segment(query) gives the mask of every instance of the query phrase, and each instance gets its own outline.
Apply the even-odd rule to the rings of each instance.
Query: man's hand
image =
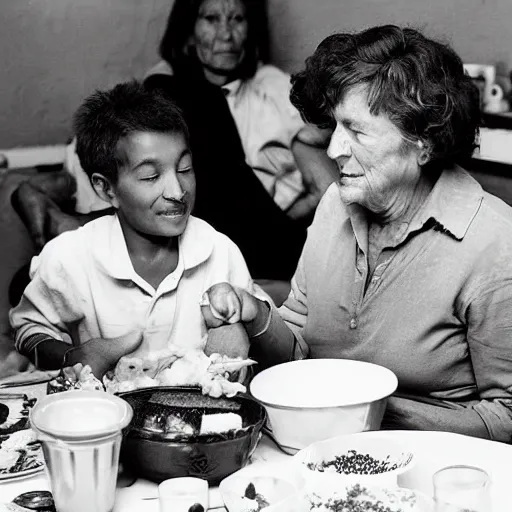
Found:
[[[78,363],[90,366],[95,377],[101,380],[104,375],[107,371],[115,366],[120,358],[136,350],[141,344],[143,339],[143,335],[141,331],[135,331],[126,335],[116,338],[111,338],[107,339],[101,338],[94,338],[68,351],[65,357],[65,366],[72,366]]]

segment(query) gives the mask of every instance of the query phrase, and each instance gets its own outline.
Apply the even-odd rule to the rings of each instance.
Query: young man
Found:
[[[18,306],[11,310],[10,320],[15,332],[16,348],[39,367],[49,369],[80,363],[90,365],[98,379],[125,354],[134,352],[142,356],[167,348],[203,350],[207,332],[200,308],[202,294],[215,283],[227,281],[254,293],[253,283],[242,255],[234,243],[203,221],[190,216],[195,200],[196,186],[186,124],[178,108],[169,100],[146,89],[138,81],[121,84],[106,92],[97,92],[84,101],[74,117],[78,156],[97,194],[114,208],[115,213],[95,220],[76,230],[64,233],[48,243],[32,263],[31,279]],[[231,342],[247,347],[244,329],[232,325]],[[243,347],[235,355],[245,355]]]

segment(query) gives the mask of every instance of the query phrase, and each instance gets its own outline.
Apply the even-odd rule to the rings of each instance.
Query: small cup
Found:
[[[490,478],[487,472],[480,468],[466,465],[456,465],[446,467],[436,472],[433,476],[434,492],[434,496],[436,504],[436,512],[460,512],[464,510],[470,510],[473,512],[489,512],[491,508],[490,491],[489,493],[490,482]]]
[[[206,512],[209,506],[208,485],[207,481],[199,478],[191,477],[184,477],[180,478],[173,478],[164,481],[158,485],[159,496],[160,512]]]

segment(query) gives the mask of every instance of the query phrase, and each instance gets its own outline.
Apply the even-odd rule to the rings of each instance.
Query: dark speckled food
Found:
[[[134,473],[156,482],[175,477],[190,476],[206,479],[212,485],[216,485],[224,478],[246,465],[259,439],[261,429],[266,419],[266,413],[263,405],[246,395],[238,395],[230,399],[224,398],[217,399],[202,395],[199,388],[155,387],[118,394],[131,405],[134,411],[133,420],[125,431],[121,452],[121,461]],[[242,429],[229,431],[221,434],[199,435],[199,428],[203,414],[230,412],[241,415],[242,421]],[[157,425],[165,425],[168,416],[178,417],[192,427],[193,434],[170,434]],[[154,417],[160,421],[153,421]]]

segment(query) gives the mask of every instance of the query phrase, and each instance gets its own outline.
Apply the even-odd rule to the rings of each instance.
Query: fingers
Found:
[[[224,324],[234,324],[242,321],[247,322],[254,320],[258,312],[257,299],[248,292],[242,288],[234,287],[227,283],[220,283],[212,286],[205,293],[201,302],[201,308],[207,327],[212,328],[218,327]]]
[[[224,324],[232,324],[241,321],[242,304],[234,288],[227,283],[221,283],[213,286],[203,295],[203,299],[200,304],[201,308],[206,324],[209,328],[218,327]]]

